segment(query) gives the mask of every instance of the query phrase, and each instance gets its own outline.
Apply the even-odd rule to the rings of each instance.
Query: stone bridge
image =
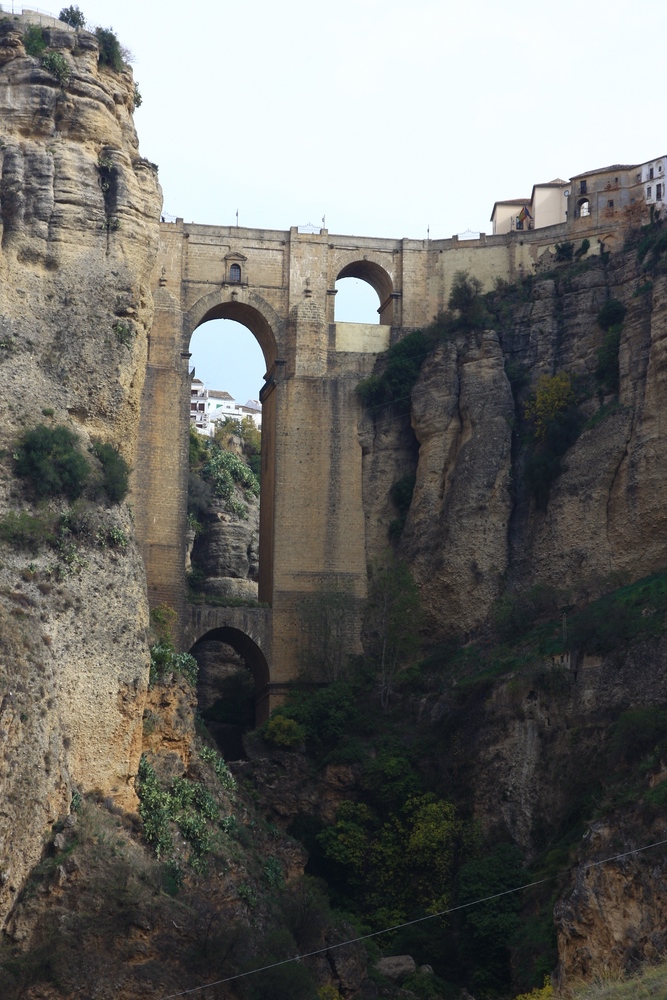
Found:
[[[354,387],[373,370],[376,356],[406,331],[425,325],[446,305],[455,272],[468,269],[490,288],[495,277],[509,280],[532,272],[541,253],[569,234],[565,226],[468,240],[417,241],[334,236],[326,232],[277,231],[185,224],[179,220],[160,225],[160,245],[152,282],[155,316],[149,339],[134,492],[137,530],[145,559],[151,607],[164,601],[178,611],[180,646],[187,650],[205,635],[215,633],[237,649],[254,674],[262,719],[297,674],[304,643],[304,609],[317,593],[343,589],[356,609],[349,631],[349,652],[359,650],[359,620],[366,591],[367,563],[362,487],[362,453],[357,430],[361,413]],[[252,331],[264,353],[266,371],[262,393],[262,487],[260,503],[259,599],[271,609],[187,607],[185,568],[190,386],[189,345],[194,329],[217,317],[236,320]],[[344,277],[362,278],[378,292],[379,325],[334,323],[335,282]]]

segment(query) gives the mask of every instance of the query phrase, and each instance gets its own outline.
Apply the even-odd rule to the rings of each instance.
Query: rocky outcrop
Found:
[[[508,560],[507,536],[511,509],[511,438],[514,407],[499,340],[493,333],[487,333],[471,345],[448,341],[437,348],[414,389],[412,400],[412,423],[419,445],[419,461],[412,503],[401,541],[401,551],[409,563],[422,594],[424,608],[432,622],[456,622],[457,630],[467,633],[480,623],[480,607],[487,609],[499,593]]]
[[[117,73],[99,65],[96,36],[56,24],[42,30],[48,52],[57,54],[68,71],[63,84],[24,48],[25,18],[3,17],[0,26],[0,517],[17,508],[35,512],[29,491],[14,478],[13,454],[19,434],[38,423],[64,424],[76,433],[84,454],[94,439],[116,445],[130,463],[133,459],[147,341],[152,315],[149,280],[156,248],[161,195],[154,167],[140,157],[132,118],[134,86],[130,69]],[[59,546],[41,546],[36,553],[3,544],[0,573],[2,640],[0,647],[0,731],[4,749],[0,772],[0,926],[27,872],[41,854],[44,829],[68,808],[73,789],[98,789],[126,807],[136,804],[133,783],[141,750],[141,720],[148,670],[146,635],[148,620],[143,566],[134,542],[129,510],[107,506],[92,494],[87,501],[96,526],[92,536],[61,538]],[[56,499],[48,509],[56,520],[68,504]]]
[[[491,329],[442,342],[425,361],[412,394],[412,440],[406,419],[384,407],[376,419],[366,412],[359,427],[364,456],[364,498],[369,562],[381,561],[391,541],[386,528],[397,515],[391,499],[391,485],[414,471],[416,478],[412,501],[397,551],[407,561],[420,588],[432,636],[471,634],[486,621],[493,602],[504,589],[523,590],[542,583],[569,593],[573,601],[589,598],[609,578],[637,579],[667,564],[666,509],[662,499],[667,487],[667,439],[661,419],[665,389],[667,322],[667,276],[658,269],[650,284],[640,270],[634,248],[607,259],[599,258],[580,268],[536,279],[521,293],[508,291]],[[566,371],[576,384],[585,427],[563,459],[563,472],[552,485],[547,510],[538,510],[525,485],[526,427],[522,409],[539,375]],[[604,334],[597,321],[600,308],[611,297],[627,307],[619,351],[620,389],[618,399],[602,396],[595,375]],[[513,400],[506,367],[521,374],[522,386]]]
[[[645,831],[628,829],[627,817],[616,817],[613,823],[597,823],[592,826],[584,846],[586,861],[575,869],[571,886],[556,905],[555,916],[558,938],[559,965],[556,978],[561,989],[573,981],[606,975],[617,976],[634,970],[639,962],[655,963],[663,960],[667,942],[667,865],[661,852],[652,850],[635,855],[628,852],[645,847]],[[667,835],[667,827],[663,820],[653,823],[651,833],[654,841],[663,841]],[[627,852],[626,856],[610,863],[598,863]]]
[[[191,557],[192,565],[206,578],[202,585],[206,593],[226,599],[257,600],[259,556],[259,498],[245,495],[237,488],[235,495],[237,502],[242,505],[245,517],[225,509],[225,502],[214,498],[210,506],[205,531],[195,542]]]

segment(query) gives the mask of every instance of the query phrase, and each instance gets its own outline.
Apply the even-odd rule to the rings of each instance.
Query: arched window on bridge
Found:
[[[349,323],[395,325],[393,285],[390,275],[383,267],[373,261],[363,259],[351,261],[340,270],[335,283],[336,293],[334,304],[334,321],[338,323]]]
[[[378,309],[380,305],[378,294],[368,282],[355,277],[349,277],[336,280],[336,295],[334,309],[335,322],[344,322],[368,324],[378,324],[380,320]]]
[[[229,279],[231,283],[241,283],[241,268],[239,264],[234,263],[230,266]]]

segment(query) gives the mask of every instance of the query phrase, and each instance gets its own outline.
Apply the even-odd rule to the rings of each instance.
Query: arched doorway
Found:
[[[244,758],[243,734],[264,719],[257,717],[262,712],[259,705],[269,684],[269,668],[263,652],[254,640],[244,632],[231,626],[223,626],[207,631],[190,649],[199,666],[197,689],[200,716],[226,760],[238,760]]]

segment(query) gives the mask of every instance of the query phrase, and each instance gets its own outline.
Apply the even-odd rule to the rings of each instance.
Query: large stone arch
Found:
[[[187,352],[193,331],[205,322],[216,319],[227,319],[234,320],[246,326],[255,337],[264,355],[267,372],[270,372],[282,354],[283,340],[283,324],[278,315],[268,302],[259,295],[246,289],[232,286],[211,292],[197,300],[183,317],[183,351]]]
[[[394,306],[396,296],[392,276],[384,264],[368,258],[368,256],[359,257],[357,253],[353,253],[345,263],[339,259],[336,263],[335,281],[346,278],[357,278],[366,282],[374,289],[378,296],[380,304],[378,310],[381,324],[396,325],[396,320]]]
[[[244,288],[232,285],[212,292],[198,299],[182,317],[183,355],[188,356],[190,339],[195,329],[207,321],[217,319],[231,319],[243,324],[255,337],[264,355],[266,367],[265,384],[260,393],[262,405],[262,451],[260,511],[259,570],[259,600],[271,604],[273,597],[273,571],[275,484],[276,392],[276,368],[281,361],[284,344],[284,324],[269,303],[259,295]]]

